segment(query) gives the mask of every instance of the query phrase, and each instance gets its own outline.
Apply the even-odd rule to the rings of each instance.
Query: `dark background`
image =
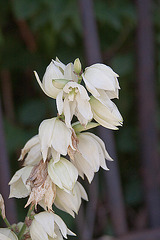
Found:
[[[139,0],[135,1],[129,0],[42,0],[24,0],[4,1],[0,0],[0,96],[1,104],[0,127],[0,191],[6,199],[8,195],[8,182],[12,175],[19,169],[20,165],[17,161],[21,149],[29,138],[38,133],[38,127],[42,120],[56,116],[56,109],[55,100],[48,98],[41,90],[33,74],[33,70],[37,71],[42,79],[45,70],[50,61],[57,56],[63,63],[73,62],[75,58],[79,57],[84,68],[96,62],[103,62],[112,67],[114,71],[120,75],[119,81],[121,88],[119,100],[114,100],[124,119],[124,126],[118,131],[114,131],[114,135],[109,131],[98,129],[97,133],[102,137],[110,154],[115,160],[110,166],[110,173],[101,170],[90,187],[85,183],[89,193],[90,203],[84,203],[76,220],[56,209],[55,212],[61,215],[69,227],[78,234],[80,240],[98,239],[108,240],[108,237],[100,238],[107,235],[126,240],[160,239],[160,177],[159,144],[158,140],[160,127],[160,113],[159,108],[160,88],[160,0]],[[8,216],[11,222],[17,221],[23,221],[26,210],[22,210],[26,200],[6,201]]]

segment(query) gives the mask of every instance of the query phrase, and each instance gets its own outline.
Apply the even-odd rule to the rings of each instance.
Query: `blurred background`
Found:
[[[85,186],[89,194],[90,202],[82,204],[79,214],[75,219],[56,209],[55,212],[61,215],[70,229],[77,233],[78,239],[83,240],[99,239],[104,240],[112,239],[127,240],[160,239],[160,171],[159,150],[160,146],[158,140],[160,128],[160,113],[159,109],[160,83],[160,0],[154,0],[63,0],[11,0],[1,1],[0,0],[0,190],[6,201],[7,215],[10,221],[23,221],[27,210],[22,208],[28,199],[16,200],[7,200],[9,192],[8,183],[11,177],[21,166],[17,161],[21,149],[27,140],[37,133],[38,127],[42,120],[56,116],[56,109],[55,100],[48,98],[41,90],[33,74],[33,70],[37,71],[42,80],[45,69],[52,59],[58,58],[66,64],[79,57],[84,68],[96,62],[102,62],[112,67],[114,71],[120,75],[119,80],[121,88],[119,100],[114,100],[124,118],[124,126],[118,131],[111,131],[99,128],[96,132],[105,142],[108,151],[115,161],[109,164],[110,171],[105,173],[102,169],[97,175],[90,187],[86,180]]]

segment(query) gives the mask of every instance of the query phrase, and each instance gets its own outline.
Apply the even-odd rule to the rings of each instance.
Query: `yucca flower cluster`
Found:
[[[36,71],[34,72],[37,80],[41,88],[46,95],[56,100],[57,109],[58,113],[56,117],[44,120],[39,127],[37,135],[32,137],[25,145],[21,152],[19,161],[23,161],[23,167],[16,172],[9,183],[10,187],[10,197],[22,198],[28,197],[25,207],[30,206],[30,213],[27,217],[25,223],[18,227],[17,233],[8,229],[0,229],[0,238],[3,234],[5,239],[21,239],[24,234],[30,239],[35,240],[60,240],[67,237],[67,235],[76,235],[69,230],[61,218],[53,212],[53,205],[75,217],[81,205],[82,199],[88,201],[87,193],[84,188],[78,180],[79,175],[83,180],[85,176],[91,184],[94,176],[101,166],[104,170],[108,170],[106,160],[113,161],[109,155],[102,140],[94,134],[86,131],[100,125],[106,128],[115,129],[122,125],[123,119],[116,106],[112,101],[113,98],[118,98],[120,86],[117,79],[118,75],[109,67],[103,64],[94,64],[82,71],[80,60],[76,59],[74,63],[63,64],[57,57],[56,60],[52,60],[47,69],[41,81]],[[32,210],[37,210],[37,205],[39,205],[45,210],[37,214]],[[73,116],[76,116],[78,121],[73,123]],[[24,233],[22,231],[23,225],[26,225]]]

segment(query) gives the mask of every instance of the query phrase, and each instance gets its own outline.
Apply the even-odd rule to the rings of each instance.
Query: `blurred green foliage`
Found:
[[[28,139],[37,133],[39,124],[43,119],[51,117],[56,114],[56,110],[55,101],[47,97],[40,89],[34,77],[33,70],[36,70],[42,79],[46,66],[50,63],[51,59],[57,57],[66,64],[79,56],[84,66],[86,66],[85,62],[82,31],[83,31],[80,19],[79,9],[77,1],[73,0],[18,0],[8,1],[0,1],[0,71],[7,69],[11,75],[11,82],[13,98],[14,116],[14,122],[7,118],[5,106],[4,102],[8,100],[1,83],[0,87],[4,116],[5,128],[8,151],[11,162],[12,170],[12,174],[17,170],[18,166],[15,162],[19,155],[20,150]],[[120,97],[120,101],[115,101],[119,108],[124,118],[124,127],[115,133],[118,155],[126,204],[133,208],[141,205],[143,200],[140,180],[138,152],[137,124],[136,81],[135,40],[135,35],[137,19],[135,7],[133,1],[127,0],[95,0],[94,3],[95,16],[97,21],[103,58],[105,63],[111,66],[120,76],[119,80],[121,88]],[[155,40],[157,51],[160,43],[160,23],[159,19],[160,9],[160,3],[155,0],[153,5],[155,29],[156,29]],[[160,52],[156,51],[157,67],[156,69],[159,80],[160,72]],[[22,22],[28,26],[28,32],[18,26]],[[24,30],[25,31],[26,42],[23,38]],[[157,93],[159,96],[160,90],[158,86]],[[31,49],[30,44],[36,46]]]

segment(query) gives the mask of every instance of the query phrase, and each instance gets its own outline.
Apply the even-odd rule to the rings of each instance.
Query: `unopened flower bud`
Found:
[[[82,69],[81,63],[78,57],[76,60],[75,58],[74,65],[74,69],[75,73],[80,74]]]

